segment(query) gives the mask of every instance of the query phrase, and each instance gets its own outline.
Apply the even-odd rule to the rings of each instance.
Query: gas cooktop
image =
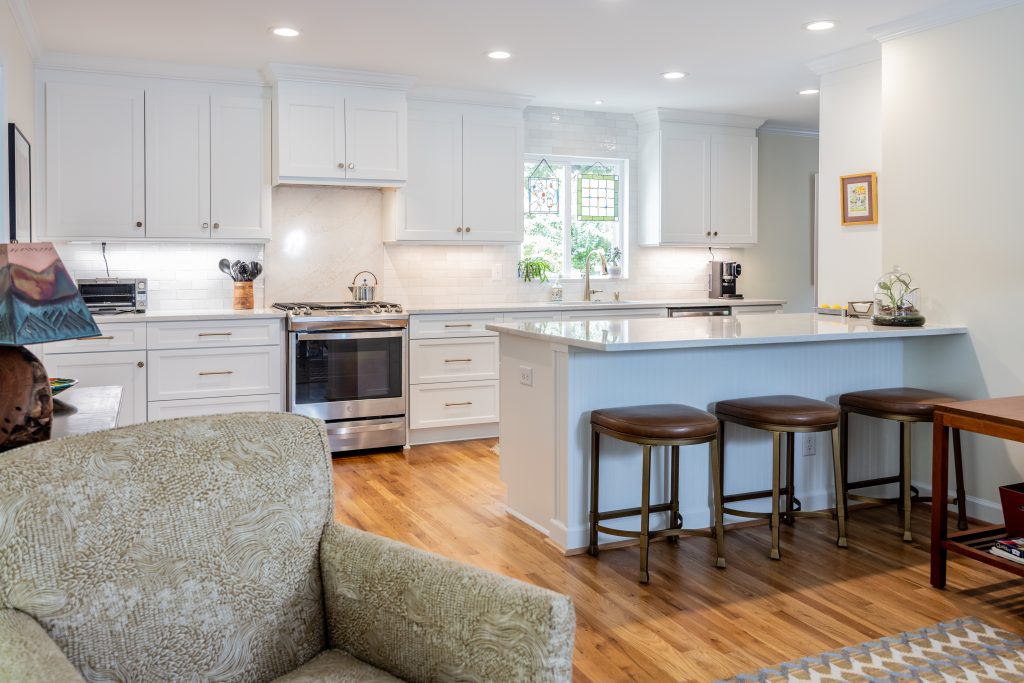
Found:
[[[275,303],[273,307],[287,312],[287,328],[291,331],[300,332],[393,328],[406,328],[408,323],[408,317],[401,305],[387,302],[350,302],[289,302]]]
[[[340,316],[374,314],[403,313],[402,305],[386,302],[362,302],[350,301],[348,302],[308,302],[292,303],[286,302],[273,304],[274,308],[286,311],[291,315],[298,316]]]

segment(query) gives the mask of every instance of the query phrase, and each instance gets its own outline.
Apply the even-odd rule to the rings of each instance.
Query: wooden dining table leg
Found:
[[[947,537],[948,525],[947,519],[949,431],[941,414],[936,414],[933,424],[933,452],[931,550],[931,585],[936,588],[944,588],[946,583],[946,573],[947,551],[944,544]]]

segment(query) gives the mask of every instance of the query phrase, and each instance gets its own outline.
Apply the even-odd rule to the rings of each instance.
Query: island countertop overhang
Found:
[[[804,314],[771,314],[747,316],[684,318],[661,318],[543,322],[496,323],[487,325],[487,329],[495,332],[563,345],[572,349],[603,352],[657,350],[728,346],[798,343],[954,335],[967,333],[967,327],[950,324],[927,324],[923,327],[887,327],[874,325],[868,320],[808,313]]]

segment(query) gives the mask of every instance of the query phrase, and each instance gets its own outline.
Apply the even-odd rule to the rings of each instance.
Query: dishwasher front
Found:
[[[702,307],[676,308],[668,308],[668,317],[672,318],[683,317],[711,317],[728,316],[732,314],[732,309],[728,306],[704,306]]]

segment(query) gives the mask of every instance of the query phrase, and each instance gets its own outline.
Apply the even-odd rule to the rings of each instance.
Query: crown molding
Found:
[[[37,58],[43,53],[42,46],[32,13],[28,5],[28,0],[7,0],[16,24],[24,40],[33,59]]]
[[[296,81],[353,85],[407,91],[414,85],[415,78],[411,76],[358,70],[350,70],[311,66],[270,63],[263,68],[262,72],[268,83],[275,84],[279,81]]]
[[[1024,3],[1024,0],[951,0],[942,5],[898,20],[869,28],[869,33],[879,42],[885,42],[970,18],[997,10]]]
[[[759,134],[769,134],[808,138],[819,138],[819,133],[818,129],[809,128],[768,121],[756,131]]]
[[[662,108],[635,113],[634,118],[640,126],[652,126],[666,122],[726,126],[752,129],[756,129],[763,125],[766,120],[762,118],[730,114],[725,114]]]
[[[874,40],[839,52],[829,54],[806,63],[806,67],[819,76],[841,70],[881,60],[881,45]]]
[[[137,77],[144,77],[196,81],[202,81],[241,85],[265,85],[260,73],[255,70],[162,62],[58,53],[48,53],[36,61],[35,66],[40,69]]]
[[[530,105],[534,98],[527,95],[489,91],[478,91],[429,86],[418,86],[409,91],[408,96],[410,102],[417,101],[439,103],[451,103],[463,105],[472,105],[498,107],[504,107],[521,110]]]

